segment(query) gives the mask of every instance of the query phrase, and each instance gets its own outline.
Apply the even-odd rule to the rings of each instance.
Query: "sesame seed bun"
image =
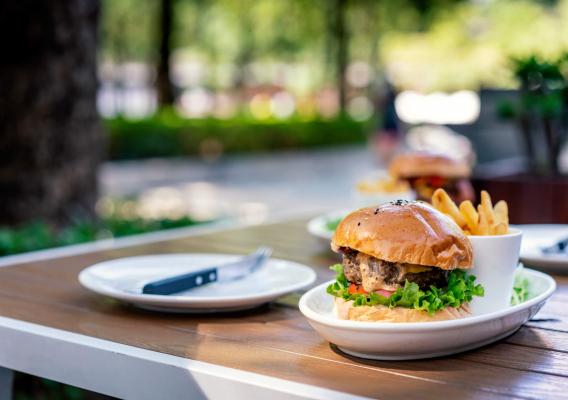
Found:
[[[385,261],[437,267],[446,270],[451,270],[457,268],[466,269],[472,266],[473,251],[471,243],[454,221],[426,203],[400,201],[380,206],[360,209],[346,216],[339,224],[332,240],[332,248],[336,251],[341,247],[346,247]]]
[[[390,174],[394,177],[404,179],[409,178],[433,176],[438,176],[446,178],[465,178],[469,177],[471,173],[471,169],[467,162],[442,155],[426,153],[403,153],[395,157],[391,162],[389,168]]]

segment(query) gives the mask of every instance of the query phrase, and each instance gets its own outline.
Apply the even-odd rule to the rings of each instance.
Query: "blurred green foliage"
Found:
[[[516,84],[508,66],[509,57],[535,54],[548,57],[556,56],[568,47],[568,0],[499,0],[487,1],[443,0],[428,1],[420,0],[356,0],[348,2],[346,19],[350,36],[350,61],[364,61],[377,71],[384,70],[399,89],[438,90],[475,89],[481,86],[512,88]],[[330,18],[333,2],[326,0],[183,0],[174,2],[174,26],[172,38],[175,59],[184,58],[208,64],[206,86],[211,87],[225,87],[235,83],[228,78],[230,69],[259,61],[298,62],[309,66],[310,76],[294,83],[304,90],[312,90],[333,84],[332,77],[329,72],[334,45],[330,31]],[[157,58],[157,37],[159,0],[104,0],[103,5],[101,60],[155,62]]]
[[[22,373],[16,372],[14,386],[14,392],[13,396],[14,400],[88,400],[96,400],[110,399],[110,397],[96,394],[79,388],[40,378],[35,377]]]
[[[410,88],[424,91],[487,87],[514,88],[517,83],[509,61],[511,57],[524,58],[532,54],[547,58],[556,58],[568,48],[568,0],[559,0],[553,4],[524,0],[496,0],[488,2],[464,2],[452,8],[447,8],[439,13],[428,29],[422,32],[392,31],[385,33],[382,42],[382,56],[393,79],[399,87]]]
[[[508,101],[498,104],[497,114],[502,118],[514,120],[525,143],[525,149],[533,171],[556,174],[559,172],[558,165],[558,158],[564,142],[568,136],[568,80],[568,53],[564,53],[560,57],[547,59],[536,55],[512,59],[512,69],[519,85],[518,98],[515,102]],[[545,147],[545,154],[539,154],[538,147]]]
[[[101,218],[99,221],[79,221],[62,230],[58,230],[43,222],[38,221],[15,228],[11,227],[0,227],[0,256],[8,255],[44,249],[74,244],[90,242],[95,240],[132,235],[167,229],[190,226],[198,223],[189,217],[184,217],[176,219],[159,219],[153,220],[138,218],[127,219],[115,216]]]
[[[512,70],[519,84],[519,101],[515,103],[509,102],[503,102],[499,104],[498,113],[503,118],[521,117],[530,114],[537,117],[556,118],[563,116],[565,105],[568,101],[566,90],[568,89],[568,52],[555,59],[547,59],[534,55],[522,58],[512,58],[511,63]]]
[[[100,27],[103,57],[112,59],[116,61],[136,60],[141,61],[152,61],[157,55],[158,48],[157,43],[157,38],[159,2],[155,0],[122,0],[118,1],[110,0],[104,0],[102,6],[102,15]]]
[[[129,120],[122,118],[108,119],[106,124],[109,135],[109,158],[114,159],[131,159],[149,157],[196,155],[215,158],[224,153],[259,152],[272,150],[295,149],[365,142],[369,121],[360,122],[344,117],[328,120],[319,119],[305,121],[300,119],[261,121],[243,117],[225,120],[217,119],[186,119],[173,112],[166,110],[152,117],[139,120]]]

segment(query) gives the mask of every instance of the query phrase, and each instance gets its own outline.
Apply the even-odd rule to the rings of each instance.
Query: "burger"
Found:
[[[395,157],[390,164],[389,171],[392,176],[400,180],[407,181],[416,193],[418,200],[429,201],[434,191],[439,188],[443,188],[450,196],[454,201],[459,202],[466,200],[474,200],[474,192],[469,179],[471,172],[470,166],[466,161],[442,155],[423,152],[415,153],[404,153]]]
[[[468,303],[476,296],[483,296],[483,286],[475,284],[475,277],[466,272],[472,265],[472,246],[468,239],[451,219],[425,203],[398,200],[381,206],[360,209],[348,215],[338,225],[331,243],[332,249],[342,255],[343,262],[330,267],[337,273],[336,280],[327,287],[327,292],[334,297],[336,315],[342,319],[362,321],[402,322],[416,322],[435,321],[461,318],[470,315]]]

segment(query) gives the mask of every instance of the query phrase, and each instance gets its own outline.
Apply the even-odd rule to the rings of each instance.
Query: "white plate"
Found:
[[[568,254],[543,254],[540,248],[552,245],[560,240],[568,237],[568,225],[552,224],[545,225],[531,224],[525,225],[517,225],[515,226],[523,231],[523,236],[520,255],[521,260],[524,264],[556,272],[568,272]]]
[[[307,225],[307,229],[309,233],[315,236],[321,240],[321,242],[328,246],[329,245],[334,233],[334,231],[328,229],[327,226],[328,222],[336,220],[345,216],[353,210],[343,210],[338,210],[327,213],[314,218],[309,221]]]
[[[255,307],[273,300],[281,296],[308,286],[316,280],[316,274],[311,268],[297,263],[271,258],[263,268],[246,278],[226,283],[215,283],[174,295],[150,295],[141,293],[141,289],[145,282],[158,278],[180,274],[205,267],[218,265],[232,261],[243,256],[235,255],[207,254],[168,254],[166,255],[153,255],[123,258],[99,263],[84,269],[79,275],[79,281],[86,288],[103,295],[144,308],[161,311],[184,312],[219,312],[241,310]]]
[[[530,291],[534,297],[524,303],[491,313],[462,319],[436,322],[408,323],[383,323],[340,320],[333,313],[333,297],[325,292],[329,282],[315,287],[302,296],[299,305],[301,311],[308,319],[310,324],[323,338],[336,345],[345,353],[359,357],[383,360],[401,360],[429,358],[452,354],[474,349],[493,342],[512,334],[523,324],[535,315],[555,290],[556,284],[550,276],[534,270],[524,269],[520,271],[531,283]]]

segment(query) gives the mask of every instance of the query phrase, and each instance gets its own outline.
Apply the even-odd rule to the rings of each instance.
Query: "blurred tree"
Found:
[[[348,5],[346,23],[349,40],[349,58],[353,60],[379,60],[385,65],[380,70],[388,69],[390,77],[398,88],[411,88],[426,91],[438,90],[475,89],[481,85],[493,87],[514,87],[514,78],[507,65],[508,56],[521,56],[532,53],[549,57],[558,55],[565,50],[568,33],[568,0],[510,0],[488,1],[440,0],[345,0]],[[174,4],[174,21],[170,43],[173,51],[181,49],[180,58],[207,65],[205,84],[226,89],[241,78],[235,66],[237,60],[252,60],[259,63],[281,62],[307,66],[307,73],[286,81],[302,88],[301,93],[313,92],[336,81],[336,45],[333,31],[335,0],[254,0],[173,0]],[[120,49],[124,62],[140,61],[153,66],[157,60],[160,0],[103,0],[102,45],[104,61],[115,61]],[[261,75],[271,74],[265,68]],[[251,17],[240,18],[247,12]]]
[[[347,86],[345,76],[349,60],[349,36],[346,24],[347,0],[334,0],[334,4],[332,16],[332,23],[330,24],[335,42],[335,62],[336,84],[338,91],[340,112],[344,113],[346,109]]]
[[[237,9],[237,13],[240,24],[240,42],[235,62],[237,68],[237,72],[234,86],[237,90],[241,90],[245,86],[246,80],[246,69],[253,60],[256,52],[256,43],[253,30],[254,20],[252,14],[254,6],[246,1],[242,0],[234,2]]]
[[[503,117],[516,119],[520,128],[530,166],[534,172],[543,172],[555,175],[559,174],[559,156],[565,139],[568,134],[568,79],[562,74],[568,59],[568,54],[552,61],[543,60],[533,55],[528,57],[513,60],[513,64],[515,75],[520,84],[519,99],[516,103],[505,102],[499,105],[498,113]],[[545,153],[543,162],[539,162],[538,147],[534,144],[544,142]],[[542,137],[544,141],[538,138]]]
[[[160,18],[159,41],[159,55],[157,73],[156,84],[159,106],[170,105],[174,104],[175,97],[170,74],[171,43],[171,35],[173,28],[173,0],[160,0]]]
[[[0,131],[2,135],[0,146],[0,224],[14,224],[41,218],[59,225],[75,217],[93,216],[97,192],[96,168],[101,158],[103,136],[96,109],[97,76],[96,71],[97,25],[100,5],[98,0],[64,0],[55,2],[47,0],[0,1],[0,86],[2,95],[0,99]]]

